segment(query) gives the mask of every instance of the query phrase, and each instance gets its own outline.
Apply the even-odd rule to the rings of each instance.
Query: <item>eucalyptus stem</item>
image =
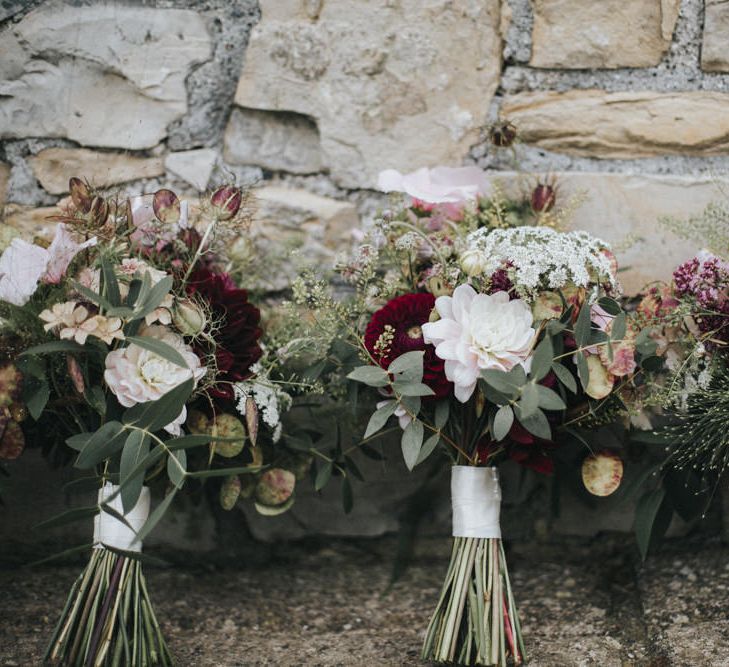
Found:
[[[509,664],[520,665],[524,659],[524,648],[515,600],[513,596],[501,540],[497,538],[479,538],[455,537],[449,566],[439,599],[427,630],[421,657],[425,661],[458,665],[475,665],[505,667]]]
[[[74,585],[52,637],[44,659],[44,664],[62,667],[124,667],[128,666],[171,667],[173,662],[153,610],[139,560],[113,552],[104,548],[95,548],[84,571]]]

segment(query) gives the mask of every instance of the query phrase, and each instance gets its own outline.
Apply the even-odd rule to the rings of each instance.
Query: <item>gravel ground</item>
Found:
[[[266,564],[225,567],[147,568],[148,581],[167,640],[180,666],[289,665],[418,665],[419,646],[447,564],[450,549],[446,540],[425,540],[418,546],[413,563],[397,584],[387,590],[396,543],[391,539],[367,541],[342,541],[276,547]],[[614,666],[729,665],[729,548],[710,542],[668,544],[643,567],[639,564],[631,543],[625,537],[605,536],[589,541],[567,541],[515,546],[508,555],[514,588],[520,607],[531,666]],[[6,568],[0,572],[0,661],[2,667],[38,665],[52,625],[79,567],[69,565],[31,569]]]

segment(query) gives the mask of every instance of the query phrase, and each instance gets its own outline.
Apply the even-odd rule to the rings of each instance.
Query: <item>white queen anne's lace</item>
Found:
[[[519,227],[489,231],[484,228],[471,233],[467,238],[467,250],[480,253],[479,262],[485,276],[509,265],[509,277],[515,284],[519,292],[533,295],[538,288],[558,289],[569,284],[586,287],[594,282],[596,275],[616,289],[619,285],[611,267],[610,256],[603,251],[609,250],[609,244],[583,231],[560,232],[548,227]]]

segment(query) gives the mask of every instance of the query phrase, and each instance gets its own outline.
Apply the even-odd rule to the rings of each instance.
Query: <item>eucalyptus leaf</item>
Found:
[[[331,478],[333,470],[333,463],[330,461],[326,461],[321,465],[319,467],[315,479],[314,485],[315,491],[319,491],[324,488]]]
[[[598,305],[610,315],[614,317],[619,315],[622,311],[620,304],[614,299],[610,297],[604,296],[597,301]]]
[[[224,476],[257,473],[265,469],[266,466],[260,466],[252,465],[250,466],[246,466],[226,468],[221,468],[198,471],[193,472],[187,471],[186,477],[194,479],[204,479]]]
[[[120,480],[122,505],[125,512],[130,512],[137,503],[142,490],[146,470],[139,470],[135,476],[131,477],[130,474],[137,469],[139,463],[146,458],[150,450],[150,438],[148,434],[139,430],[132,430],[126,438],[120,460]]]
[[[552,370],[558,379],[567,389],[573,393],[577,393],[577,384],[575,379],[571,372],[564,366],[557,362],[552,363]]]
[[[585,347],[589,344],[589,340],[591,331],[591,310],[589,305],[585,303],[580,309],[575,325],[574,332],[574,338],[579,348]]]
[[[544,440],[551,440],[551,427],[544,413],[539,409],[528,416],[522,416],[518,403],[515,407],[516,418],[523,427],[533,435]]]
[[[384,427],[387,421],[394,413],[398,406],[396,401],[393,400],[388,402],[380,408],[375,411],[370,418],[364,436],[365,439],[369,437]]]
[[[34,346],[22,352],[19,356],[22,357],[32,355],[40,355],[58,353],[79,353],[86,352],[87,348],[78,344],[74,341],[68,340],[56,340]]]
[[[654,525],[659,509],[665,498],[665,490],[662,486],[644,494],[639,500],[636,509],[634,528],[638,545],[642,559],[645,561],[651,541]]]
[[[187,471],[187,454],[185,449],[180,449],[169,454],[167,462],[167,473],[170,480],[175,487],[179,489],[184,485],[184,483]]]
[[[75,290],[83,296],[89,301],[102,307],[106,311],[112,310],[113,306],[106,298],[83,285],[73,280],[71,284]]]
[[[142,319],[161,305],[164,299],[173,287],[173,280],[171,276],[166,276],[159,281],[146,292],[144,286],[152,281],[148,272],[144,276],[143,283],[137,303],[132,316],[130,320],[137,320]]]
[[[123,425],[116,421],[110,421],[101,426],[86,442],[75,461],[74,466],[81,469],[91,468],[112,456],[123,447],[126,437],[126,433]]]
[[[537,346],[532,357],[532,362],[530,374],[531,378],[537,382],[543,379],[549,373],[553,360],[554,354],[552,342],[550,337],[546,336]]]
[[[522,419],[526,419],[536,412],[539,406],[539,395],[535,384],[529,383],[522,388],[521,396],[518,402]]]
[[[493,428],[493,436],[494,440],[499,441],[503,440],[508,434],[514,422],[514,413],[510,405],[504,405],[499,408],[494,417]]]
[[[431,396],[435,393],[431,388],[424,384],[419,382],[405,382],[395,381],[392,385],[394,391],[402,396]]]
[[[417,459],[416,464],[417,465],[423,462],[430,456],[437,446],[440,441],[441,437],[439,433],[435,433],[427,439],[424,442]]]
[[[222,438],[215,437],[211,434],[193,434],[189,435],[185,435],[170,439],[165,442],[166,447],[171,451],[175,451],[185,449],[206,445],[215,440],[219,441]]]
[[[91,517],[95,516],[99,513],[100,509],[97,504],[92,506],[84,507],[67,510],[34,526],[34,530],[45,530],[65,525],[82,520],[87,520]]]
[[[126,410],[122,418],[124,424],[134,426],[153,432],[157,431],[175,420],[181,413],[194,388],[194,380],[190,378],[165,394],[157,400],[138,404]]]
[[[391,362],[388,368],[388,372],[394,375],[400,375],[405,376],[398,379],[410,382],[421,382],[423,374],[423,363],[424,351],[420,350],[416,350],[401,355]]]
[[[105,295],[112,307],[116,307],[121,305],[121,298],[118,281],[113,267],[106,256],[101,256],[101,274],[103,281],[103,291]]]
[[[422,423],[418,420],[412,420],[403,431],[401,442],[402,451],[405,463],[408,469],[412,470],[417,464],[424,437],[424,428]]]
[[[387,371],[377,366],[360,366],[351,371],[346,378],[374,387],[383,387],[389,385],[389,377]]]
[[[582,353],[578,352],[575,356],[575,361],[580,381],[584,389],[586,389],[589,383],[589,369],[586,358]]]
[[[482,370],[481,376],[487,385],[508,397],[513,398],[518,395],[520,386],[511,381],[510,377],[505,373],[501,371],[493,369]]]
[[[626,333],[627,323],[627,317],[625,313],[621,313],[613,319],[610,334],[611,341],[619,341],[624,339]]]
[[[536,389],[538,394],[539,407],[545,410],[565,410],[567,407],[562,398],[556,392],[549,388],[542,385],[537,385]]]
[[[163,517],[176,495],[177,489],[173,488],[152,512],[138,533],[134,541],[137,542],[142,542],[152,531]]]
[[[442,429],[448,421],[450,407],[449,402],[447,399],[438,402],[435,407],[434,418],[434,423],[437,429]]]
[[[422,402],[420,397],[416,396],[405,396],[400,399],[400,404],[409,414],[417,416],[420,411]]]

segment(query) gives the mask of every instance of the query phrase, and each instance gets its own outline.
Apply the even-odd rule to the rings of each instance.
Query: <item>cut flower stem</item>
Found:
[[[499,538],[455,537],[448,569],[438,602],[427,631],[421,657],[425,661],[450,664],[494,666],[504,667],[508,664],[519,665],[523,663],[525,653],[517,611],[509,579],[502,542]]]
[[[173,662],[150,602],[140,561],[103,548],[94,548],[88,564],[73,586],[44,658],[44,664],[65,667],[113,667],[172,666]]]

